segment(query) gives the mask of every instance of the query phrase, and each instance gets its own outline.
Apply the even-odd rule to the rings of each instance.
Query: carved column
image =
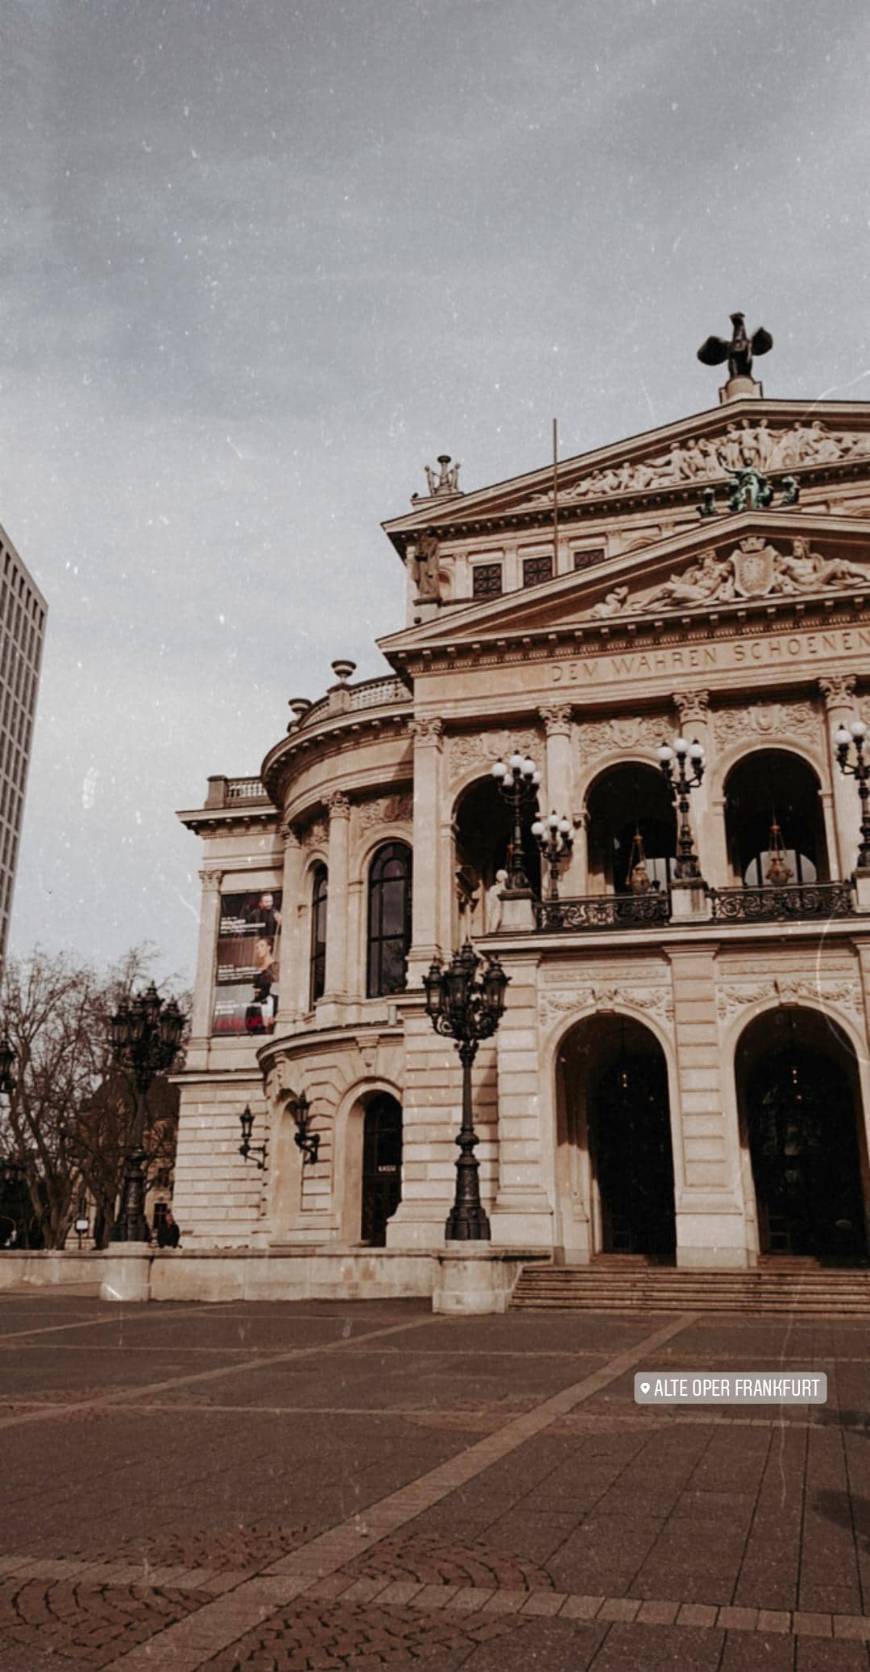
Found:
[[[582,893],[581,883],[585,877],[585,844],[581,839],[583,832],[575,823],[574,761],[572,747],[571,704],[556,704],[542,706],[538,712],[545,726],[546,738],[546,760],[541,810],[545,816],[553,809],[571,820],[575,841],[571,857],[561,874],[560,891],[566,897]]]
[[[327,922],[325,983],[323,1001],[328,1002],[345,996],[347,992],[347,941],[350,802],[343,792],[334,792],[327,801],[329,816]]]
[[[691,792],[690,816],[702,878],[711,885],[722,886],[727,880],[727,865],[724,822],[715,818],[711,804],[712,762],[711,756],[712,730],[709,707],[709,690],[674,692],[672,698],[677,717],[678,733],[693,741],[697,738],[704,748],[707,768],[702,784]]]
[[[854,694],[856,681],[854,675],[833,675],[819,679],[819,689],[824,699],[826,740],[825,751],[832,789],[837,852],[828,853],[832,878],[848,878],[855,870],[860,839],[860,810],[854,780],[843,775],[838,766],[833,734],[840,725],[848,726],[856,716]]]
[[[441,895],[441,874],[451,858],[437,851],[441,811],[441,786],[443,747],[443,723],[439,718],[419,717],[412,720],[411,729],[414,742],[413,789],[413,842],[414,862],[412,940],[408,963],[408,986],[419,986],[419,977],[435,957],[441,957],[440,915]]]
[[[304,918],[304,902],[301,897],[301,886],[304,863],[304,851],[296,833],[289,825],[283,828],[284,844],[284,856],[282,890],[282,926],[279,954],[278,985],[278,1008],[276,1026],[296,1020],[303,1000],[300,988],[300,969],[307,971],[307,960],[302,942]]]
[[[199,872],[202,887],[195,984],[192,1008],[190,1051],[206,1051],[210,1037],[216,972],[217,946],[220,919],[222,870],[204,869]]]

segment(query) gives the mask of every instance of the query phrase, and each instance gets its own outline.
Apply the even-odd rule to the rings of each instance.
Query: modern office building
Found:
[[[11,910],[39,680],[47,604],[5,532],[0,527],[0,957],[5,955]]]

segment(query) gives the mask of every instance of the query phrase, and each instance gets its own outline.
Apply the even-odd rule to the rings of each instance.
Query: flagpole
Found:
[[[554,417],[552,426],[553,432],[553,572],[554,578],[558,571],[558,432],[558,420]]]

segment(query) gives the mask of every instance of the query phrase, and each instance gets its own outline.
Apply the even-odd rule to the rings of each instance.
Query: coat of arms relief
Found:
[[[807,538],[793,539],[788,550],[782,550],[762,536],[747,536],[729,553],[721,556],[712,548],[681,571],[671,573],[667,581],[654,588],[631,593],[627,583],[614,588],[590,610],[591,619],[607,619],[625,613],[647,612],[654,609],[688,607],[766,597],[799,595],[846,588],[867,587],[870,582],[870,563],[855,563],[841,557],[826,557],[810,548]]]

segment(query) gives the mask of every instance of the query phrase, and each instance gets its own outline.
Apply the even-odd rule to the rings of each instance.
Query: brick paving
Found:
[[[702,1672],[870,1668],[870,1363],[860,1322],[851,1320],[524,1314],[478,1320],[433,1319],[419,1302],[117,1308],[57,1294],[0,1297],[4,1417],[4,1494],[0,1533],[0,1672],[82,1672],[91,1666],[137,1672],[305,1672],[419,1665],[451,1672],[525,1671]],[[815,1410],[637,1410],[632,1398],[633,1369],[672,1365],[823,1368],[829,1376],[829,1405]]]

